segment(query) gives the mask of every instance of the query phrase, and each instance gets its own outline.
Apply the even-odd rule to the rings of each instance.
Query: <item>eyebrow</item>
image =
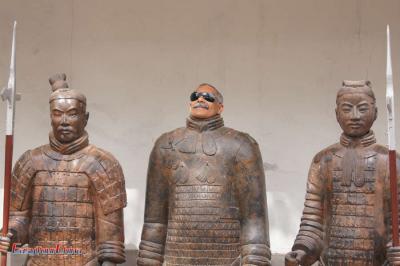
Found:
[[[349,102],[342,102],[341,105],[348,105],[353,106],[355,105]]]
[[[370,103],[367,101],[362,101],[362,102],[355,104],[354,104],[350,102],[342,102],[341,105],[345,105],[358,106],[363,105],[367,105]]]
[[[68,109],[65,111],[59,109],[55,107],[50,111],[68,112],[74,110],[78,111],[78,108],[74,107],[72,107]]]

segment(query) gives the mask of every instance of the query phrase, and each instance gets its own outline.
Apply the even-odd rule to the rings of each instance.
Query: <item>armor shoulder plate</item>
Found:
[[[238,148],[236,155],[236,160],[245,162],[248,161],[258,160],[261,156],[258,144],[255,139],[250,136],[249,134],[237,131],[236,132],[236,139],[237,139],[239,143]]]
[[[165,149],[171,149],[175,147],[177,143],[179,143],[184,137],[185,128],[178,128],[176,129],[165,133],[160,136],[156,141],[154,146],[158,148]]]
[[[313,159],[313,163],[314,163],[318,164],[321,160],[326,159],[330,159],[332,154],[336,153],[340,148],[337,143],[332,145],[322,150],[315,155]]]
[[[373,147],[373,151],[379,154],[386,155],[387,155],[389,151],[387,147],[379,144],[374,144]],[[396,156],[399,157],[399,155]]]
[[[258,144],[256,140],[247,133],[238,131],[235,132],[237,132],[237,136],[240,140],[242,144],[247,143],[251,145],[255,145],[257,146]]]
[[[34,167],[34,164],[32,160],[32,153],[35,153],[36,148],[34,151],[29,150],[24,153],[18,160],[15,165],[13,170],[11,182],[11,201],[10,199],[11,207],[15,210],[21,210],[23,203],[28,192],[30,183],[36,171]]]
[[[159,137],[158,137],[155,143],[155,147],[165,149],[172,149],[173,147],[174,138],[173,137],[171,132],[168,132],[163,134]]]
[[[87,173],[92,182],[97,193],[97,197],[102,207],[104,215],[106,215],[127,205],[127,199],[125,187],[125,181],[122,169],[119,163],[112,154],[96,147],[93,145],[89,152],[89,158],[86,158],[86,164],[85,169],[81,169]]]

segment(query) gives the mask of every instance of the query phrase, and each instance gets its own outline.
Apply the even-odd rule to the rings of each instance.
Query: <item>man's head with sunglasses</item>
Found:
[[[223,109],[223,97],[221,93],[213,86],[206,83],[204,83],[199,85],[197,89],[190,95],[190,113],[191,117],[199,119],[206,119],[222,113]]]

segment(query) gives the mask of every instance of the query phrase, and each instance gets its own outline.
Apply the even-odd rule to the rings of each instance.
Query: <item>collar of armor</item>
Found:
[[[191,116],[187,118],[187,122],[186,123],[188,128],[196,130],[200,132],[214,130],[224,126],[224,122],[222,117],[219,114],[217,115],[207,119],[200,119],[192,117]]]
[[[51,131],[49,135],[49,139],[51,148],[55,151],[64,155],[69,155],[81,150],[89,145],[88,135],[86,131],[84,133],[81,137],[74,141],[69,143],[62,143],[57,140],[54,136],[53,132]]]
[[[362,145],[360,146],[366,147],[376,143],[376,139],[373,131],[371,129],[367,134],[359,138],[353,138],[342,133],[341,137],[340,138],[340,143],[345,147],[356,147]]]

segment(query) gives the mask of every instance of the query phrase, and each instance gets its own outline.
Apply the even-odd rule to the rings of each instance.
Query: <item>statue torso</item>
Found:
[[[160,147],[163,160],[163,174],[169,179],[169,213],[168,230],[165,251],[165,259],[166,265],[230,265],[239,255],[239,243],[240,232],[239,209],[236,197],[235,176],[235,152],[239,147],[239,143],[235,140],[236,131],[224,127],[220,127],[214,130],[201,132],[186,128],[179,129],[170,134],[170,141]]]
[[[385,260],[386,231],[385,218],[387,207],[385,201],[387,197],[386,170],[386,156],[376,151],[382,150],[381,146],[375,144],[365,147],[355,149],[351,173],[344,171],[345,165],[350,159],[345,155],[351,148],[338,145],[331,151],[326,170],[327,181],[326,188],[326,232],[325,241],[326,245],[323,256],[327,265],[355,265],[364,266],[369,265],[374,266],[383,264]]]
[[[53,151],[47,146],[44,146],[39,150],[35,152],[40,153],[35,157],[36,173],[32,180],[31,194],[32,204],[32,210],[31,223],[29,233],[29,244],[30,248],[40,247],[47,248],[54,248],[59,245],[65,248],[75,248],[81,251],[83,255],[50,255],[30,256],[28,265],[85,265],[96,258],[95,208],[94,203],[96,195],[91,178],[86,174],[87,170],[84,161],[88,159],[86,153],[90,146],[75,154],[62,156]]]

